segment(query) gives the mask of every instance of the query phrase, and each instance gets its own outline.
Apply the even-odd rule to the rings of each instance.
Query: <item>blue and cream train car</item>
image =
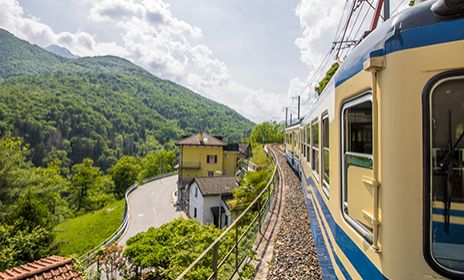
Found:
[[[299,157],[301,152],[297,145],[301,144],[300,133],[300,121],[296,122],[298,123],[293,123],[285,129],[285,135],[284,139],[285,145],[285,156],[287,161],[294,170],[299,174],[300,166],[300,162]]]
[[[387,21],[363,40],[346,59],[301,123],[288,128],[285,132],[287,158],[300,175],[311,221],[322,272],[325,279],[421,279],[464,278],[464,26],[464,0],[430,0],[408,9]]]

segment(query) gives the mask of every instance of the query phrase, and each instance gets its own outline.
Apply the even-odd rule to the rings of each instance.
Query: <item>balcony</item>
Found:
[[[183,162],[179,165],[179,169],[200,169],[200,162]]]

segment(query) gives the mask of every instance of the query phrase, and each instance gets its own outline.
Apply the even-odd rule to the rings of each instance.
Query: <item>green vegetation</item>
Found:
[[[253,143],[252,146],[252,154],[251,161],[255,164],[262,167],[267,168],[272,167],[272,161],[271,159],[266,153],[263,145],[255,143]]]
[[[69,59],[57,56],[17,38],[0,28],[0,270],[54,254],[81,254],[106,238],[120,225],[123,202],[113,202],[122,197],[126,189],[136,181],[174,170],[177,158],[173,149],[175,140],[203,129],[214,135],[222,135],[228,141],[240,140],[250,133],[253,123],[227,107],[205,98],[175,83],[157,78],[141,68],[124,59],[111,56]]]
[[[148,154],[142,161],[141,164],[143,168],[139,175],[141,181],[144,179],[156,176],[156,175],[169,173],[174,171],[174,167],[177,161],[177,156],[174,151],[170,150],[171,151],[161,151],[154,154],[152,153]]]
[[[252,153],[252,162],[256,164],[262,168],[255,172],[247,172],[244,178],[240,182],[239,186],[235,189],[233,194],[234,198],[232,202],[232,211],[236,213],[240,213],[248,207],[251,203],[261,192],[265,187],[267,183],[271,177],[273,169],[272,161],[269,157],[264,150],[263,145],[257,144],[253,144]]]
[[[251,143],[258,143],[262,144],[271,143],[282,143],[283,139],[284,125],[278,123],[274,121],[268,121],[257,125],[253,128],[251,133],[250,140]]]
[[[126,60],[111,56],[71,59],[60,58],[46,51],[18,39],[6,32],[0,30],[0,66],[7,65],[0,74],[5,79],[0,81],[0,136],[9,131],[22,138],[30,145],[31,160],[35,165],[44,166],[56,159],[60,159],[66,168],[87,158],[93,159],[95,165],[106,171],[123,155],[143,156],[152,151],[163,149],[170,150],[175,140],[203,129],[214,135],[222,135],[228,141],[244,138],[251,130],[253,124],[228,107],[207,99],[179,85],[156,77]]]
[[[340,66],[338,62],[335,62],[326,73],[325,77],[323,78],[315,88],[316,92],[320,95],[333,76],[335,74],[339,67]]]
[[[31,74],[41,72],[49,72],[56,65],[63,63],[65,59],[45,51],[38,46],[29,44],[28,42],[17,38],[12,34],[0,28],[0,78],[6,78],[22,74]]]
[[[38,200],[38,196],[28,188],[23,196],[21,196],[8,214],[6,218],[7,223],[0,225],[0,271],[12,266],[18,265],[25,261],[30,262],[53,253],[57,250],[53,245],[53,236],[51,232],[52,219],[51,214],[47,206],[43,204]]]
[[[124,196],[126,189],[136,181],[142,168],[139,162],[139,160],[134,157],[130,156],[124,156],[119,159],[117,163],[110,169],[110,173],[115,184],[115,193],[116,197],[121,198]]]
[[[97,275],[104,273],[111,276],[116,271],[130,279],[140,278],[153,279],[174,279],[178,276],[220,235],[221,231],[212,225],[202,225],[194,220],[188,219],[177,219],[158,228],[151,228],[146,232],[140,233],[126,241],[127,246],[122,256],[121,248],[109,248],[97,258],[103,268]],[[253,151],[253,159],[263,168],[256,172],[248,172],[234,192],[233,211],[239,213],[249,206],[266,185],[270,178],[273,168],[272,161],[266,154],[261,144],[254,144]],[[257,216],[257,208],[252,208],[238,224],[238,235],[245,237],[238,242],[239,252],[239,259],[256,255],[252,248],[258,232],[258,222],[251,223]],[[185,279],[207,279],[212,273],[212,250],[186,275]],[[218,260],[222,260],[233,247],[235,238],[235,231],[233,230],[226,234],[219,244],[218,249]],[[235,256],[233,252],[218,272],[218,279],[228,279],[233,273],[235,266]],[[244,268],[244,273],[241,277],[253,277],[255,268],[247,264]],[[141,270],[148,274],[140,275]],[[267,198],[265,194],[261,203]],[[113,261],[123,259],[124,261]]]
[[[213,225],[202,225],[195,220],[181,218],[164,225],[159,228],[151,228],[146,232],[140,233],[128,240],[124,255],[130,258],[134,264],[140,268],[155,268],[153,277],[159,276],[164,273],[163,279],[174,279],[194,261],[220,234],[220,230]],[[212,271],[207,265],[196,267],[194,271],[190,274],[188,279],[206,279]]]
[[[174,168],[173,152],[162,151],[148,154],[145,158],[123,157],[114,166],[112,175],[104,175],[91,159],[84,159],[82,163],[74,164],[70,170],[64,169],[60,161],[56,160],[43,167],[36,167],[28,160],[29,154],[28,147],[19,139],[8,134],[0,140],[0,270],[54,254],[59,250],[61,254],[80,254],[90,249],[105,239],[119,227],[124,207],[124,201],[112,203],[116,198],[120,198],[125,191],[137,178],[142,179],[156,175]],[[138,162],[148,162],[147,166],[141,166]],[[158,169],[153,167],[159,163]],[[54,241],[56,233],[58,239]]]
[[[121,224],[125,203],[123,199],[122,200],[116,201],[97,211],[89,213],[73,218],[66,220],[53,228],[56,235],[55,243],[59,246],[60,250],[59,251],[60,255],[69,256],[71,255],[78,256],[90,250],[102,242],[118,229]]]

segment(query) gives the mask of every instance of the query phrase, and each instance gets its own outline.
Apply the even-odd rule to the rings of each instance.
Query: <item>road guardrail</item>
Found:
[[[119,239],[125,232],[129,224],[129,216],[130,210],[129,206],[128,199],[129,194],[138,188],[139,184],[136,182],[128,188],[125,193],[125,206],[123,214],[122,222],[120,226],[112,235],[96,246],[87,252],[83,254],[76,259],[82,266],[86,268],[90,266],[93,258],[99,251],[104,249]],[[142,186],[147,183],[157,180],[175,175],[178,172],[172,172],[147,178],[143,179],[140,186]]]

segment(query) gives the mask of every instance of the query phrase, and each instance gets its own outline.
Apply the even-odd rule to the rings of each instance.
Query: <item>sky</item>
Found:
[[[290,107],[290,112],[296,113],[296,100],[291,98],[301,94],[303,110],[316,98],[313,89],[318,79],[327,69],[318,69],[332,45],[340,23],[346,16],[352,1],[341,0],[138,0],[0,0],[0,28],[4,28],[20,38],[43,47],[53,44],[65,47],[78,56],[114,55],[126,58],[157,76],[181,84],[206,97],[229,106],[254,122],[285,119],[283,107]],[[364,4],[358,8],[359,15],[358,26],[353,26],[352,30],[364,30],[370,22],[372,10]],[[397,12],[407,7],[407,0],[392,0],[391,9]],[[334,61],[329,58],[326,64]]]

